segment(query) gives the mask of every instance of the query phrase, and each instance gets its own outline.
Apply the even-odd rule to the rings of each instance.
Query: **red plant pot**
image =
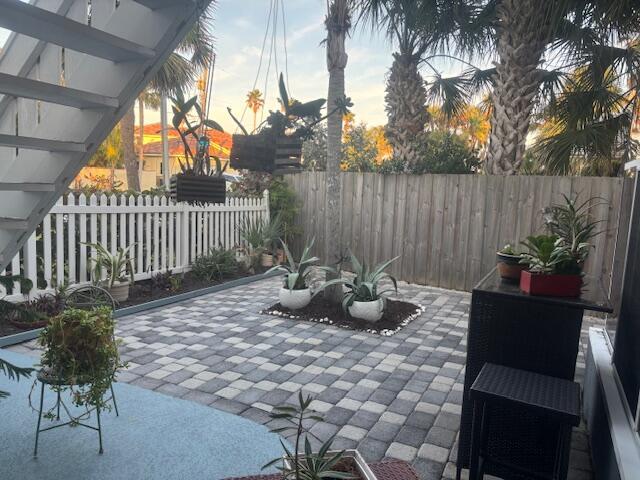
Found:
[[[527,270],[521,272],[520,283],[520,289],[526,293],[532,295],[562,297],[579,297],[582,284],[582,275],[563,275],[549,274],[533,273]]]

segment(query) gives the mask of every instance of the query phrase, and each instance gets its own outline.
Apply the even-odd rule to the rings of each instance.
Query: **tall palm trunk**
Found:
[[[142,181],[143,170],[144,164],[144,133],[145,117],[144,119],[145,102],[142,95],[138,99],[139,126],[139,130],[137,142],[138,144],[138,169],[139,171],[138,175],[140,184]]]
[[[496,73],[492,95],[493,105],[491,120],[491,133],[487,159],[487,172],[493,174],[515,175],[523,161],[534,101],[540,85],[540,77],[537,70],[545,49],[548,32],[545,9],[535,0],[501,0],[498,9],[498,28]]]
[[[338,266],[342,255],[341,234],[341,190],[340,169],[342,145],[342,115],[334,114],[327,119],[327,152],[326,181],[325,244],[324,259],[329,264]],[[329,82],[327,100],[327,110],[334,109],[337,100],[345,95],[345,70],[348,59],[345,48],[346,36],[350,25],[349,12],[349,0],[333,0],[330,5],[325,24],[327,30],[326,53],[327,68],[329,73]],[[325,291],[325,295],[333,302],[340,303],[342,299],[342,290],[340,286],[336,286]]]
[[[123,156],[127,179],[128,189],[136,191],[140,191],[140,187],[137,162],[134,145],[135,139],[134,125],[135,121],[134,106],[132,106],[123,117],[120,122],[121,128],[121,141],[123,152]]]
[[[428,113],[426,107],[426,90],[423,79],[418,69],[419,61],[419,56],[406,52],[394,53],[394,58],[387,81],[385,98],[388,121],[386,129],[387,138],[393,149],[393,154],[395,158],[403,159],[407,165],[414,165],[420,160],[420,153],[417,138],[424,130],[428,120]]]

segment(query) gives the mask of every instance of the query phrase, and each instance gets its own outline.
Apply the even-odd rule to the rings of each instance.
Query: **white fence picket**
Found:
[[[268,198],[266,194],[258,198],[244,198],[228,197],[225,204],[194,206],[183,203],[178,204],[164,197],[134,196],[90,196],[69,194],[57,202],[38,229],[11,262],[11,273],[21,273],[32,280],[34,286],[31,295],[47,292],[62,284],[86,283],[91,281],[90,270],[97,251],[87,243],[102,243],[110,253],[135,244],[130,253],[134,260],[135,280],[144,280],[159,272],[170,270],[177,273],[189,271],[191,263],[197,256],[205,253],[212,247],[232,249],[241,244],[237,225],[245,219],[269,219]],[[19,300],[23,297],[17,284],[8,300]]]

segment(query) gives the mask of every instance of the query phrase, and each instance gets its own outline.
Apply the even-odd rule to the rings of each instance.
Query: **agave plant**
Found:
[[[530,236],[521,243],[529,249],[529,253],[523,253],[520,263],[527,264],[530,271],[545,274],[575,274],[580,273],[580,267],[576,262],[572,256],[569,247],[564,243],[563,239],[555,235],[539,235],[537,236]]]
[[[86,245],[96,250],[96,256],[91,259],[93,263],[91,274],[94,283],[101,283],[103,276],[106,276],[105,282],[108,288],[112,288],[116,282],[122,282],[129,279],[132,284],[134,282],[133,269],[133,259],[129,254],[130,250],[136,245],[133,244],[124,249],[122,247],[118,247],[116,254],[112,255],[102,244],[96,243],[87,243]]]
[[[329,453],[335,436],[323,443],[317,453],[313,452],[309,436],[316,437],[308,432],[311,422],[322,422],[323,418],[315,411],[309,407],[313,400],[311,396],[303,397],[302,392],[298,392],[298,406],[277,406],[270,415],[272,419],[285,423],[285,426],[272,429],[271,432],[286,435],[291,433],[295,434],[294,450],[292,451],[280,440],[284,453],[284,466],[277,466],[282,471],[284,480],[318,480],[327,479],[346,480],[359,478],[345,472],[335,471],[334,469],[344,457],[344,451]],[[263,470],[283,462],[283,458],[277,458],[263,466]],[[305,451],[300,450],[303,442]]]
[[[290,290],[303,290],[308,288],[307,277],[311,272],[310,267],[319,261],[319,257],[311,256],[310,252],[316,239],[312,239],[305,247],[297,264],[287,245],[284,241],[281,241],[288,264],[276,265],[266,272],[280,271],[285,272],[284,283],[284,287]]]
[[[597,205],[594,198],[590,198],[579,204],[577,198],[573,199],[563,194],[565,204],[555,204],[545,209],[544,214],[544,219],[546,227],[550,233],[559,237],[568,248],[570,254],[579,265],[583,265],[587,257],[592,246],[589,241],[602,232],[596,230],[600,221],[591,220],[590,215],[591,209]]]
[[[384,271],[390,264],[399,258],[398,256],[377,265],[370,269],[365,262],[361,262],[350,252],[350,258],[355,276],[352,280],[345,278],[339,278],[327,281],[321,285],[317,293],[326,288],[333,285],[343,285],[348,289],[344,294],[342,303],[343,309],[347,310],[355,301],[364,302],[375,301],[383,297],[384,294],[393,291],[397,292],[397,279]],[[388,279],[393,283],[393,288],[379,289],[379,284],[383,279]]]

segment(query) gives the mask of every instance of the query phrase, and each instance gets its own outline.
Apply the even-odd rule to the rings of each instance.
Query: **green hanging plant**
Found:
[[[91,310],[67,309],[61,314],[51,319],[48,325],[42,332],[38,340],[43,349],[41,360],[43,371],[60,385],[54,385],[54,390],[59,391],[70,390],[75,406],[96,407],[107,410],[111,407],[105,402],[104,395],[111,386],[119,369],[126,366],[120,359],[118,351],[118,344],[114,337],[115,325],[111,308],[101,307]]]

